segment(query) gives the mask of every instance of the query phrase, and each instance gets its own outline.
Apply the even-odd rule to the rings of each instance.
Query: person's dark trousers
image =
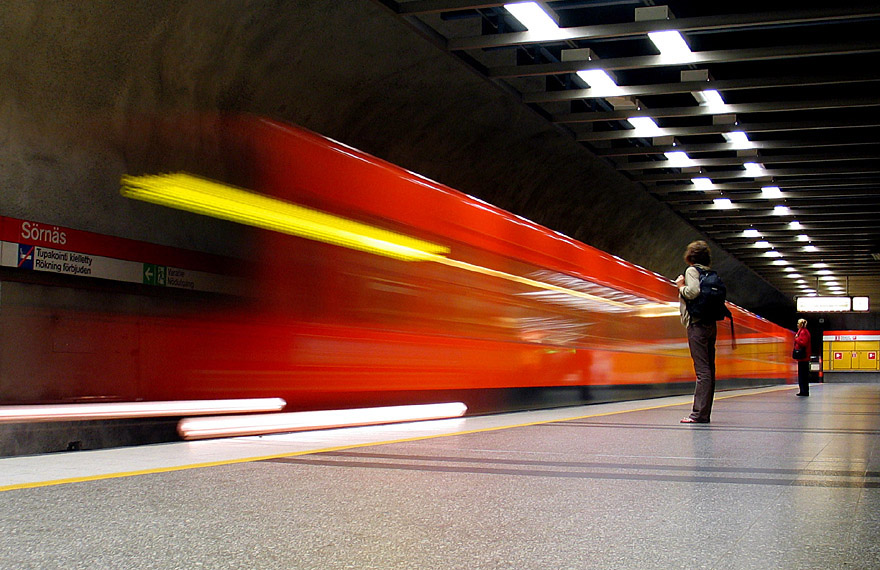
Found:
[[[717,333],[717,327],[715,322],[704,323],[700,322],[693,322],[687,328],[688,343],[693,361],[696,380],[693,409],[690,417],[699,422],[709,422],[714,398],[715,384],[715,348]]]
[[[808,361],[798,361],[798,383],[800,388],[799,395],[805,396],[809,396],[809,386],[810,364]]]

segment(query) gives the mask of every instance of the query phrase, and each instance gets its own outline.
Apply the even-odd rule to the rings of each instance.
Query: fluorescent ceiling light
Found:
[[[597,69],[587,70],[578,71],[577,75],[583,79],[592,89],[597,90],[608,96],[616,95],[622,92],[614,80],[605,70]]]
[[[795,282],[800,285],[807,285],[807,282],[805,280],[801,279]]]
[[[800,274],[794,273],[787,273],[786,277],[794,279],[800,279],[802,276]],[[788,267],[785,268],[786,271],[791,270],[794,268]]]
[[[819,277],[819,280],[824,281],[832,281],[836,282],[837,278],[833,275],[823,275]]]
[[[782,193],[781,189],[777,186],[767,186],[761,188],[762,194],[762,198],[782,198]],[[748,164],[753,164],[752,162]]]
[[[751,228],[743,231],[743,236],[746,237],[759,237],[760,233],[755,229]]]
[[[504,4],[505,9],[530,31],[537,32],[559,31],[559,27],[555,21],[544,11],[542,7],[535,2],[523,2],[519,3]]]
[[[728,143],[732,143],[736,149],[747,149],[752,147],[752,143],[748,138],[745,132],[739,131],[733,131],[735,132],[722,133],[722,135]]]
[[[773,265],[781,266],[782,265],[788,265],[788,261],[787,261],[783,259],[777,259],[772,262]]]
[[[808,245],[804,247],[804,251],[809,252],[815,252],[819,251],[817,247],[813,245]]]
[[[661,135],[661,130],[654,120],[649,117],[633,117],[626,120],[638,131],[644,131],[644,132],[636,134],[636,136],[645,136],[647,137]]]
[[[795,220],[794,220],[788,223],[789,230],[790,229],[803,229],[803,227],[799,221]]]
[[[692,53],[689,47],[679,32],[675,30],[650,32],[647,34],[661,54],[673,58],[690,60]]]
[[[692,178],[691,181],[693,183],[697,190],[709,190],[715,187],[711,179],[703,177],[698,178]]]
[[[725,105],[725,102],[720,94],[717,90],[705,90],[693,93],[695,97],[701,106],[714,107],[720,107]]]
[[[671,166],[682,167],[693,166],[694,164],[693,160],[688,156],[686,152],[682,151],[672,151],[664,153],[664,154],[669,161]]]
[[[789,267],[784,270],[787,272],[792,272],[797,271],[793,268]]]
[[[219,218],[317,241],[406,261],[435,260],[449,252],[449,248],[383,229],[219,183],[182,173],[148,176],[123,176],[121,192],[123,196]]]
[[[810,239],[808,235],[804,234],[800,234],[796,236],[796,237],[798,241],[802,241],[806,242],[810,241]]]
[[[765,258],[766,257],[781,257],[782,255],[781,253],[775,250],[771,250],[764,253]]]
[[[449,403],[338,410],[266,414],[224,417],[187,418],[178,422],[178,432],[186,440],[299,431],[382,424],[452,418],[462,416],[467,410],[466,404],[458,402]]]
[[[747,162],[743,164],[745,169],[746,173],[752,176],[762,176],[765,174],[765,170],[763,164],[758,163],[754,162]]]
[[[776,215],[787,215],[791,214],[791,212],[789,208],[785,206],[781,205],[777,205],[774,207],[773,214]]]
[[[757,241],[755,244],[756,247],[763,248],[769,248],[773,246],[768,242],[766,241],[761,240],[763,241]]]
[[[825,263],[819,262],[821,263],[815,263],[811,266],[814,268],[819,268],[819,269],[828,267],[829,266]]]
[[[732,209],[734,206],[730,199],[726,198],[717,198],[712,201],[716,207],[720,209]]]
[[[831,275],[834,273],[830,270],[826,269],[823,269],[816,272],[818,275],[822,275],[826,276]]]

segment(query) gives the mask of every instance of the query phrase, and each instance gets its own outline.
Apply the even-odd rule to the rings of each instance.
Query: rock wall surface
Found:
[[[209,173],[211,166],[194,164],[192,154],[148,142],[159,118],[183,113],[248,112],[298,124],[484,200],[550,228],[672,278],[683,271],[682,251],[688,242],[704,237],[676,214],[501,89],[488,82],[413,31],[381,5],[367,0],[228,1],[188,0],[85,0],[78,2],[12,0],[0,12],[0,156],[0,214],[164,244],[234,254],[236,228],[230,224],[134,202],[118,196],[119,178],[123,173],[185,167]],[[795,313],[791,302],[756,274],[716,247],[715,264],[729,284],[731,301],[782,324],[791,325]],[[186,147],[210,156],[211,137],[195,129]]]

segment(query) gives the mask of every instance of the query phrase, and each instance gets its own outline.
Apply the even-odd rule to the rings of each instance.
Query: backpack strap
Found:
[[[734,323],[732,315],[728,309],[728,313],[727,317],[730,323],[731,339],[731,344],[732,350],[735,350],[737,347],[735,334]]]

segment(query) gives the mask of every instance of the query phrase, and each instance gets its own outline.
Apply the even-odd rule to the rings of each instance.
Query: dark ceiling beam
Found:
[[[757,238],[743,236],[742,230],[729,231],[714,231],[712,235],[713,239],[721,240],[729,244],[735,244],[739,242],[753,244],[756,239],[763,239],[770,240],[775,243],[776,241],[805,243],[797,240],[797,234],[808,234],[813,243],[838,243],[843,244],[864,242],[869,245],[874,245],[870,235],[864,232],[860,233],[855,229],[849,237],[843,237],[833,228],[805,227],[796,230],[788,228],[773,229],[769,230],[763,228],[759,230],[761,236]]]
[[[518,32],[458,38],[450,38],[448,45],[448,50],[477,50],[542,43],[564,42],[564,41],[638,37],[654,31],[677,30],[683,33],[718,30],[735,30],[760,26],[799,25],[848,21],[880,17],[880,10],[861,7],[841,7],[822,10],[801,10],[794,12],[769,12],[754,14],[735,14],[665,20],[654,20],[601,25],[562,28],[557,32]],[[502,4],[474,2],[467,6],[451,1],[446,3],[451,10],[441,10],[441,2],[417,2],[426,13],[431,13],[501,5]],[[412,5],[400,4],[401,14],[417,14]]]
[[[801,181],[782,180],[773,182],[752,180],[741,182],[717,183],[713,185],[712,191],[732,191],[748,189],[759,189],[764,186],[779,186],[781,190],[794,192],[798,189],[811,188],[827,188],[831,192],[822,192],[819,196],[826,195],[832,198],[840,188],[845,188],[844,192],[855,188],[863,189],[866,195],[873,195],[880,194],[880,180],[847,180],[837,179],[835,180]],[[677,192],[683,192],[690,193],[697,192],[693,184],[672,184],[674,185],[651,186],[647,188],[652,194],[662,196]]]
[[[781,46],[693,52],[684,58],[661,55],[638,56],[582,61],[567,61],[551,63],[494,67],[488,69],[488,77],[492,79],[506,79],[518,77],[530,77],[565,74],[585,70],[604,70],[609,71],[709,64],[793,59],[798,58],[836,56],[874,53],[880,51],[880,43],[873,41],[827,44],[814,44],[798,46]]]
[[[825,215],[829,217],[840,214],[845,209],[859,209],[853,213],[861,214],[880,210],[880,197],[863,198],[858,201],[836,202],[832,200],[826,200],[813,204],[805,204],[785,203],[793,212],[818,216]],[[682,212],[721,212],[725,211],[730,213],[751,212],[757,215],[770,215],[780,217],[773,213],[774,206],[780,203],[779,201],[762,200],[761,204],[740,203],[734,202],[735,207],[724,210],[708,200],[706,202],[681,205],[675,209]]]
[[[738,131],[749,133],[832,129],[876,127],[880,126],[880,117],[862,120],[842,120],[802,121],[763,123],[705,125],[692,127],[661,127],[648,136],[641,129],[625,129],[580,133],[575,133],[575,138],[580,142],[603,141],[637,138],[646,138],[670,136],[690,136],[728,133]]]
[[[876,97],[864,97],[866,98],[847,99],[843,98],[809,101],[790,101],[786,100],[770,102],[737,104],[727,104],[719,106],[697,106],[657,108],[643,108],[636,110],[624,110],[604,112],[580,112],[554,115],[552,121],[558,124],[585,123],[624,120],[633,117],[668,118],[710,116],[726,114],[748,114],[753,113],[840,109],[845,108],[858,108],[880,106],[880,100]]]
[[[825,256],[828,260],[836,256],[869,256],[876,251],[867,246],[863,246],[856,250],[850,250],[845,245],[829,244],[821,242],[815,243],[817,251],[807,252],[803,248],[774,242],[774,248],[782,252],[785,256],[803,256],[809,259],[815,256]],[[754,253],[760,251],[755,248],[750,248],[743,246],[737,246],[722,242],[717,242],[723,245],[726,251],[735,254],[737,257],[745,255],[748,251]],[[880,271],[880,262],[874,270]],[[793,261],[791,257],[788,257],[789,261]]]
[[[812,223],[817,219],[827,218],[831,221],[836,221],[839,225],[844,217],[848,222],[876,222],[880,217],[880,205],[870,210],[848,211],[837,210],[832,213],[827,211],[815,213],[793,208],[790,217],[796,218],[804,225]],[[750,220],[771,219],[778,217],[772,210],[741,209],[724,209],[710,206],[704,209],[696,207],[690,207],[684,210],[689,214],[688,219],[696,221],[718,218],[734,219],[745,218]]]
[[[472,0],[416,0],[418,1],[398,2],[396,12],[401,15],[409,15],[409,16],[468,10],[484,9],[503,6],[506,2],[475,2]]]
[[[694,81],[674,83],[642,85],[619,86],[615,96],[632,97],[639,97],[686,93],[711,89],[722,91],[745,90],[787,87],[806,87],[828,85],[844,85],[858,83],[880,81],[880,77],[868,74],[868,70],[861,70],[858,74],[815,76],[759,78],[702,81]],[[522,97],[523,103],[545,103],[609,97],[607,91],[589,88],[529,93],[524,93]]]
[[[765,165],[774,164],[801,163],[810,163],[814,165],[823,162],[839,162],[877,159],[877,153],[863,153],[839,154],[813,154],[768,156],[760,155],[702,159],[696,158],[690,158],[690,167],[730,166],[741,165],[748,162],[757,162]],[[680,168],[680,166],[670,165],[670,160],[649,160],[634,162],[619,162],[614,166],[621,171],[639,171],[670,168]]]
[[[845,190],[832,193],[825,191],[801,191],[789,192],[783,191],[781,197],[769,199],[760,192],[728,193],[724,196],[737,201],[762,201],[766,202],[782,200],[791,205],[797,204],[799,200],[815,199],[824,201],[837,200],[843,200],[855,198],[878,197],[878,189],[872,189],[867,191],[853,190],[849,191]],[[704,201],[708,198],[718,197],[722,192],[718,190],[704,192],[692,190],[693,191],[671,197],[667,195],[657,196],[661,200],[672,205],[692,203]]]
[[[689,153],[737,151],[742,150],[733,143],[722,143],[683,144],[671,145],[613,147],[608,148],[596,147],[592,150],[597,156],[614,157],[657,155],[672,151],[681,151]],[[863,147],[867,145],[880,145],[880,141],[867,139],[863,137],[858,139],[849,138],[845,141],[836,141],[826,138],[814,140],[785,140],[763,141],[750,141],[750,149],[760,150],[807,148],[847,147],[852,146]]]
[[[794,230],[787,228],[787,221],[781,225],[774,219],[763,221],[758,229],[762,236],[765,231],[772,231],[798,233],[823,232],[835,232],[839,231],[841,235],[876,236],[876,223],[872,220],[864,222],[857,222],[851,221],[846,227],[842,227],[838,224],[834,224],[834,220],[814,220],[807,224],[802,224],[804,229]],[[740,235],[744,227],[739,223],[727,223],[725,219],[716,219],[703,224],[703,229],[713,235],[736,233]]]
[[[775,185],[769,180],[774,177],[795,176],[851,175],[860,174],[871,174],[880,173],[880,161],[875,165],[870,165],[846,167],[828,167],[820,169],[800,168],[778,169],[765,169],[763,178],[768,179],[764,185]],[[632,179],[643,183],[676,180],[689,180],[696,177],[706,177],[714,179],[731,179],[742,178],[755,179],[754,175],[741,170],[733,171],[701,172],[676,172],[644,175],[640,176],[631,176]]]

